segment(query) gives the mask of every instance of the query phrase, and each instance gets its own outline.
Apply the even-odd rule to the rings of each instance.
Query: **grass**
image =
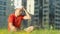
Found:
[[[41,29],[39,30],[35,30],[29,33],[24,31],[12,32],[8,32],[7,29],[0,29],[0,34],[60,34],[60,30],[45,30]]]

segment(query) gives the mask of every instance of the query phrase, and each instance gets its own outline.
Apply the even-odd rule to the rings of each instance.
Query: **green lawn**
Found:
[[[0,34],[60,34],[60,30],[45,30],[39,29],[41,30],[35,30],[29,33],[24,31],[14,32],[9,32],[5,29],[0,29]]]

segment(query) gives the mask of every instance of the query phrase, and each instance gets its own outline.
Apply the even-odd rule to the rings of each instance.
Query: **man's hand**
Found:
[[[17,31],[16,27],[11,24],[13,23],[9,23],[10,31]]]
[[[24,19],[31,19],[31,17],[27,11],[27,9],[26,11],[23,7],[24,12],[25,10],[26,16],[24,16]]]
[[[9,29],[11,29],[11,31],[17,31],[16,27],[13,26]]]

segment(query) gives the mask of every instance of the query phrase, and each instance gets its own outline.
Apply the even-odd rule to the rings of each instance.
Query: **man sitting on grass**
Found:
[[[15,13],[10,14],[8,18],[8,31],[16,31],[20,29],[22,20],[25,19],[31,19],[31,17],[28,13],[23,7],[20,7],[15,9]],[[24,16],[22,15],[23,9],[25,11],[26,15]]]

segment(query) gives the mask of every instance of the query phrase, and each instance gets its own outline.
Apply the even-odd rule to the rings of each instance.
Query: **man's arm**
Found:
[[[10,31],[15,31],[16,29],[14,25],[13,27],[13,15],[11,15],[13,14],[9,15],[8,20],[8,25],[9,27],[7,28],[10,28]]]
[[[24,10],[26,14],[27,15],[22,18],[24,19],[31,19],[31,17],[28,12],[24,9]]]

